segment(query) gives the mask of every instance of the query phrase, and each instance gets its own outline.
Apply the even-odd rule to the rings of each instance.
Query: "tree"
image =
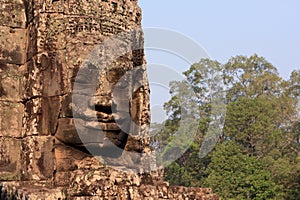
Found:
[[[276,99],[260,97],[249,99],[251,98],[241,97],[234,102],[232,102],[228,105],[227,112],[226,122],[224,130],[224,137],[228,139],[236,141],[240,146],[243,150],[243,152],[253,156],[257,156],[261,158],[267,155],[276,154],[283,144],[281,143],[283,139],[284,135],[283,131],[280,129],[279,124],[280,123],[279,112],[276,108]],[[282,156],[280,155],[272,155],[275,156]]]
[[[162,157],[168,157],[172,152],[181,153],[182,156],[165,169],[165,178],[172,183],[175,183],[188,186],[195,186],[201,183],[201,181],[204,176],[204,170],[207,165],[207,158],[203,159],[199,158],[199,150],[205,154],[212,150],[221,133],[220,128],[209,129],[209,125],[214,124],[214,127],[218,127],[220,119],[225,112],[225,106],[220,103],[222,100],[222,94],[224,94],[223,79],[223,70],[221,64],[218,62],[207,59],[203,59],[198,63],[193,64],[190,69],[183,73],[186,77],[186,81],[180,82],[172,82],[170,85],[170,93],[173,97],[164,106],[170,118],[165,123],[164,129],[157,135],[156,140],[159,141],[160,145],[165,145],[169,143],[162,153]],[[182,127],[182,121],[186,116],[187,115],[194,120],[197,124],[192,124],[193,127],[197,127],[195,135],[191,138],[186,138],[187,134],[181,135],[182,138],[176,142],[176,138],[178,138],[179,127]],[[178,148],[180,143],[184,144],[188,139],[192,139],[192,143],[189,143],[189,148],[184,151]],[[192,90],[192,94],[183,86],[187,83]],[[188,125],[184,129],[189,131],[191,125],[188,121]],[[208,145],[201,149],[201,145],[204,141]],[[206,137],[206,133],[210,133],[209,137]],[[181,172],[176,174],[174,171]],[[225,95],[223,99],[225,104]],[[205,140],[205,138],[209,138],[209,140]]]
[[[299,194],[299,158],[299,128],[299,120],[299,101],[300,75],[299,70],[292,73],[290,80],[285,81],[278,76],[277,69],[263,58],[256,55],[250,57],[238,56],[231,59],[226,65],[226,73],[225,79],[230,85],[227,96],[228,102],[227,116],[224,131],[224,139],[228,139],[233,140],[239,144],[244,153],[255,156],[261,160],[265,169],[271,172],[273,179],[277,185],[281,185],[285,194],[285,199],[296,199],[294,194]]]
[[[289,94],[295,98],[297,98],[299,101],[300,95],[300,70],[294,70],[291,74],[289,81]]]
[[[165,129],[158,132],[159,144],[167,144],[173,141],[172,145],[168,145],[163,154],[168,155],[174,152],[179,152],[183,155],[165,169],[165,178],[175,185],[196,186],[203,187],[205,182],[207,187],[214,187],[224,198],[245,199],[298,199],[300,192],[300,119],[299,107],[300,71],[293,71],[290,80],[285,81],[279,76],[276,68],[262,57],[254,55],[249,57],[243,56],[237,56],[232,58],[224,65],[208,59],[204,59],[190,67],[184,74],[195,95],[189,95],[184,87],[185,82],[172,82],[171,90],[172,99],[164,105],[169,114],[169,118],[165,123]],[[179,130],[180,122],[185,114],[191,115],[193,119],[197,119],[198,123],[196,135],[186,151],[178,151],[178,144],[185,144],[189,137],[185,134],[179,139],[180,131],[189,132],[194,125],[187,124],[184,129]],[[209,155],[203,158],[199,156],[199,151],[203,153],[203,148],[205,153],[212,151]],[[220,137],[217,149],[212,149]],[[223,89],[227,88],[227,94],[224,99]],[[226,117],[223,112],[227,105]],[[224,117],[225,124],[221,123]],[[225,127],[221,132],[220,127]]]
[[[282,194],[280,191],[281,188],[272,180],[271,175],[268,171],[263,169],[262,163],[254,157],[251,157],[242,153],[238,145],[231,141],[227,143],[220,144],[213,153],[210,164],[208,166],[207,171],[208,177],[204,179],[204,183],[206,187],[212,187],[215,192],[225,199],[255,199],[259,200],[268,199],[281,199]]]
[[[225,74],[224,78],[229,87],[227,94],[227,98],[229,102],[236,101],[240,97],[246,97],[250,98],[257,97],[263,95],[277,95],[281,92],[280,88],[280,84],[282,80],[278,75],[277,69],[270,63],[263,58],[255,54],[255,55],[249,57],[243,56],[237,56],[230,59],[225,65]]]
[[[193,145],[178,159],[170,165],[169,166],[165,168],[165,171],[164,178],[169,181],[171,185],[180,185],[190,187],[198,187],[203,185],[203,181],[204,179],[207,175],[205,169],[206,171],[207,166],[210,161],[210,157],[200,158],[199,155],[199,144],[195,143],[193,143]]]

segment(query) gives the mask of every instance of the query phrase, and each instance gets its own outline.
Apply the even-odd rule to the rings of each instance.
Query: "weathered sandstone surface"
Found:
[[[149,111],[149,88],[147,80],[143,47],[143,33],[141,29],[141,11],[136,0],[0,0],[0,200],[46,199],[53,200],[72,199],[76,200],[113,199],[219,199],[210,189],[177,187],[169,187],[167,183],[162,181],[162,171],[147,173],[133,167],[143,163],[151,167],[143,157],[126,157],[123,152],[132,152],[138,154],[151,152],[148,128],[150,122]],[[107,47],[110,49],[95,49],[112,37],[120,34],[118,47],[124,48],[125,54],[120,55],[114,45]],[[89,60],[90,58],[112,60],[107,65]],[[106,157],[105,163],[93,155]],[[97,54],[91,57],[91,51]],[[118,151],[110,152],[117,147]]]

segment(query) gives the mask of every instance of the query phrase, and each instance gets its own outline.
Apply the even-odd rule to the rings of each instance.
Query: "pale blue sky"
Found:
[[[157,27],[171,29],[179,32],[193,39],[204,48],[211,58],[224,63],[231,57],[237,55],[251,55],[256,53],[264,57],[279,69],[280,75],[287,79],[291,71],[300,68],[300,1],[298,0],[230,0],[223,1],[211,0],[189,0],[185,1],[173,0],[138,0],[143,12],[143,27]],[[160,62],[162,65],[161,60],[156,60],[157,55],[147,52],[148,62]],[[162,64],[166,64],[170,61],[166,61]],[[176,65],[185,65],[182,63]]]
[[[277,68],[281,76],[287,79],[293,69],[300,69],[300,0],[222,0],[185,0],[138,0],[143,12],[143,28],[154,27],[170,29],[181,33],[190,38],[203,47],[211,58],[219,61],[224,64],[230,57],[238,55],[252,55],[255,53],[266,58],[270,62]],[[162,109],[162,105],[170,98],[168,85],[153,84],[155,78],[167,79],[164,72],[160,74],[156,72],[151,74],[151,66],[158,64],[167,66],[180,73],[185,70],[187,70],[190,65],[178,57],[174,56],[162,51],[150,50],[146,49],[146,53],[148,65],[148,71],[151,89],[151,107],[152,121],[162,122],[166,117]]]

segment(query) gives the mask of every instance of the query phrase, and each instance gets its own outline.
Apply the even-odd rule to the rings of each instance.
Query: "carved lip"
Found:
[[[86,122],[83,126],[87,128],[92,129],[107,131],[119,131],[121,130],[117,124],[118,123],[113,122],[113,123],[102,122],[94,121],[88,121],[90,122]]]
[[[87,109],[87,110],[83,112],[84,118],[87,120],[91,121],[108,122],[113,122],[115,121],[114,118],[113,114],[109,114],[104,112],[96,111],[91,109]]]

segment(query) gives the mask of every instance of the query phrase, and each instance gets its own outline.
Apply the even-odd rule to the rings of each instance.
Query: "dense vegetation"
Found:
[[[198,120],[197,134],[183,155],[165,168],[165,179],[174,185],[210,187],[224,199],[300,199],[300,115],[299,111],[300,91],[300,70],[295,70],[291,75],[289,80],[283,80],[279,75],[276,68],[263,58],[256,55],[250,57],[240,56],[233,57],[225,64],[210,60],[204,59],[190,67],[184,74],[195,92],[197,97],[197,114],[184,108],[179,100],[192,98],[185,93],[182,86],[183,82],[171,82],[171,100],[165,104],[165,108],[168,113],[169,118],[164,124],[164,128],[156,130],[157,134],[154,139],[155,148],[169,143],[177,137],[178,130],[183,113],[188,113]],[[199,156],[199,152],[209,131],[209,127],[216,117],[212,112],[212,108],[217,106],[212,100],[215,93],[220,92],[220,85],[214,85],[215,74],[222,74],[222,87],[227,91],[224,101],[226,105],[226,116],[218,116],[225,118],[221,133],[217,134],[218,141],[210,153],[205,156]],[[162,157],[170,155],[170,151],[176,152],[176,145],[170,145],[161,152]],[[179,142],[184,143],[184,139]]]

